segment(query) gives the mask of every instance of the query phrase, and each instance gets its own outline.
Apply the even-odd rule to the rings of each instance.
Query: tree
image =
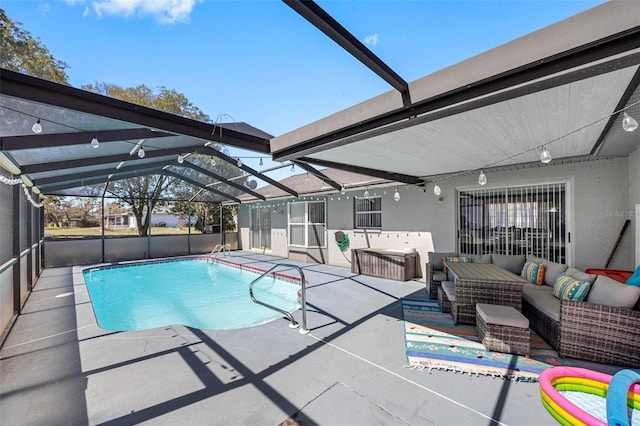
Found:
[[[32,37],[29,32],[20,28],[21,23],[11,21],[6,15],[4,10],[0,8],[0,67],[51,81],[68,85],[68,77],[65,70],[69,65],[65,62],[54,58],[46,47],[42,44],[40,39]]]
[[[150,223],[150,215],[147,211],[150,205],[152,211],[162,196],[182,200],[189,200],[195,193],[193,186],[176,178],[164,176],[160,178],[156,177],[143,176],[114,182],[109,185],[109,192],[129,205],[136,217],[139,235],[147,235]],[[144,85],[126,88],[106,83],[95,83],[81,87],[85,90],[192,119],[205,122],[211,122],[210,117],[195,106],[182,94],[162,86],[158,88],[158,93]],[[228,178],[237,176],[241,173],[238,168],[223,161],[212,161],[209,156],[194,153],[186,160],[208,170],[213,171],[218,175]],[[215,200],[213,206],[205,206],[201,205],[195,209],[193,214],[197,214],[203,224],[213,223],[209,218],[216,218],[219,222],[219,202]],[[206,184],[213,183],[214,179],[187,167],[183,167],[179,172],[187,177]],[[214,187],[219,191],[236,195],[241,192],[226,184],[221,184]],[[186,203],[178,203],[173,208],[173,213],[188,216],[188,208]],[[220,149],[220,145],[214,144],[211,148]],[[204,231],[204,225],[199,230]],[[156,185],[150,184],[156,181]]]

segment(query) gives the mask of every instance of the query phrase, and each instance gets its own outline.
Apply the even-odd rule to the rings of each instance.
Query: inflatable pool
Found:
[[[543,405],[556,420],[562,425],[627,426],[640,426],[640,370],[622,370],[613,376],[586,369],[569,367],[555,367],[544,370],[541,374],[539,379],[541,396]]]

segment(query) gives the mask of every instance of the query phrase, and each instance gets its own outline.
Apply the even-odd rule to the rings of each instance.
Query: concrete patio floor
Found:
[[[437,371],[428,372],[405,368],[404,334],[400,297],[426,297],[424,281],[399,282],[352,274],[347,268],[324,265],[296,263],[304,269],[308,285],[308,336],[290,329],[284,319],[245,329],[220,331],[201,330],[176,325],[135,332],[111,332],[98,328],[79,267],[45,269],[0,351],[0,418],[3,425],[126,425],[142,423],[164,425],[273,425],[285,424],[322,425],[489,425],[550,425],[557,424],[541,405],[537,383],[515,383],[505,380]],[[248,252],[232,252],[233,261],[265,269],[286,259]],[[590,363],[580,365],[611,374],[618,368]]]

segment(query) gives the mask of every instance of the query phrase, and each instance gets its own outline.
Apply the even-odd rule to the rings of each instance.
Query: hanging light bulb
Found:
[[[93,148],[96,149],[99,147],[99,142],[97,138],[98,137],[94,135],[94,136],[90,143]]]
[[[479,176],[478,179],[478,184],[483,185],[485,185],[487,182],[487,178],[484,172],[485,171],[481,171]]]
[[[140,148],[137,153],[137,154],[139,158],[143,158],[145,157],[145,153],[143,148],[141,146]]]
[[[263,166],[263,160],[264,159],[260,158],[259,163],[260,166]]]
[[[295,170],[295,164],[292,164],[291,168],[291,172],[294,172]]]
[[[400,200],[400,195],[396,187],[395,192],[393,198],[396,202]]]
[[[42,131],[42,126],[39,118],[36,122],[32,127],[32,131],[37,134],[41,133]]]
[[[179,164],[183,164],[184,162],[184,158],[180,153],[177,158],[177,160]]]
[[[307,172],[306,175],[305,180],[308,180],[309,178],[309,172]],[[323,183],[324,185],[324,180]]]
[[[365,199],[369,198],[369,194],[368,189],[365,189],[365,191],[363,195]]]
[[[440,196],[441,194],[441,189],[437,183],[434,186],[433,191],[436,196]]]
[[[541,162],[546,164],[550,162],[552,159],[552,157],[548,150],[543,146],[540,156],[540,160]]]
[[[243,163],[240,157],[237,157],[237,165],[240,169],[242,167]]]
[[[624,131],[631,132],[637,129],[638,127],[638,122],[626,112],[624,112],[624,116],[622,122],[622,126]]]
[[[346,190],[343,184],[341,187],[341,191],[340,191],[342,195],[345,195],[346,194]]]

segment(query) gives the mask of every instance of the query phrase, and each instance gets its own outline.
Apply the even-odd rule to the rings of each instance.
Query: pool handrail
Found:
[[[221,252],[226,253],[227,257],[231,255],[230,250],[230,245],[228,244],[217,244],[212,250],[208,257],[207,258],[207,262],[212,261],[217,258],[218,254]]]
[[[289,319],[290,323],[289,328],[298,328],[299,325],[291,313],[256,299],[253,292],[253,285],[268,275],[275,275],[273,271],[278,268],[283,267],[297,270],[300,276],[301,288],[302,321],[302,328],[298,331],[302,334],[310,333],[307,327],[306,308],[306,284],[303,270],[299,266],[285,263],[278,263],[263,273],[257,278],[250,283],[249,290],[250,296],[253,302],[261,305],[281,313]]]

